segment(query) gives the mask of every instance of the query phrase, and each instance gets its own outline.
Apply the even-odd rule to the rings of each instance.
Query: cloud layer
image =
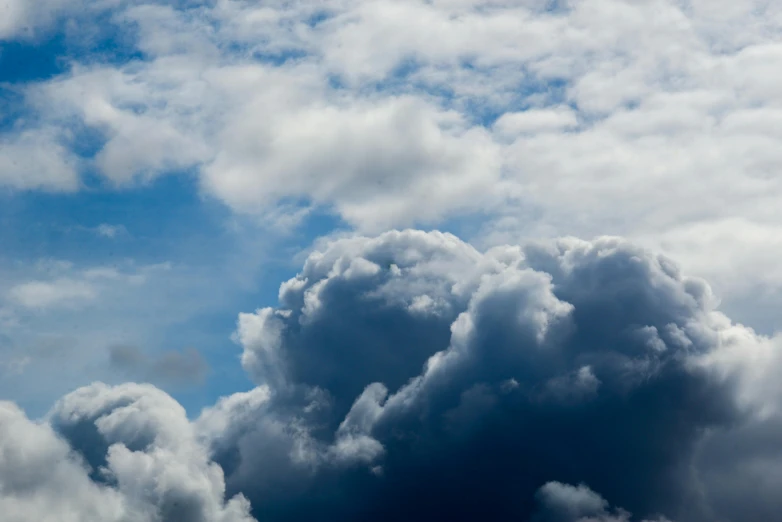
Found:
[[[780,510],[778,441],[782,393],[774,377],[780,368],[779,341],[735,324],[714,308],[716,302],[706,282],[682,275],[674,263],[615,237],[586,242],[572,239],[479,251],[448,234],[405,231],[370,237],[351,237],[325,243],[308,257],[299,276],[281,285],[279,306],[240,315],[235,338],[243,347],[242,363],[258,388],[222,398],[191,422],[173,399],[151,385],[89,386],[62,398],[42,423],[31,422],[11,404],[4,404],[0,430],[9,462],[2,466],[0,505],[19,520],[46,520],[56,510],[73,514],[74,520],[250,520],[250,504],[256,520],[487,520],[508,519],[559,522],[693,521],[768,519]],[[39,480],[35,470],[57,469]],[[23,450],[38,445],[46,451]]]
[[[762,0],[719,2],[657,0],[641,2],[618,0],[537,2],[463,1],[347,1],[258,3],[232,0],[194,2],[45,0],[34,11],[18,0],[6,4],[0,38],[27,46],[56,36],[67,43],[58,73],[40,80],[12,83],[14,114],[0,136],[0,185],[17,190],[76,191],[96,175],[114,189],[133,186],[173,173],[192,173],[204,193],[239,213],[294,222],[313,208],[328,211],[358,230],[376,233],[392,227],[436,224],[455,216],[482,216],[487,226],[475,239],[491,246],[540,236],[618,234],[672,253],[691,271],[708,276],[730,301],[732,311],[772,332],[774,326],[763,306],[782,303],[782,276],[774,260],[781,254],[778,206],[782,188],[773,173],[779,170],[780,96],[773,80],[780,70],[782,13],[776,5]],[[767,277],[734,278],[731,266]],[[764,304],[751,299],[763,290]]]

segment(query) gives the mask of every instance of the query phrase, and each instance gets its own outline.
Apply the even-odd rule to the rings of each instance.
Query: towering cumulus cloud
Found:
[[[573,239],[479,251],[449,234],[408,231],[334,240],[310,255],[298,277],[281,284],[278,306],[240,315],[235,338],[243,347],[242,363],[258,387],[222,399],[190,423],[176,401],[151,386],[130,384],[112,388],[96,384],[63,397],[43,423],[32,422],[9,403],[0,409],[0,511],[15,520],[104,520],[284,521],[509,520],[541,522],[718,521],[771,520],[781,511],[782,461],[775,443],[782,436],[781,393],[773,375],[780,369],[778,341],[732,323],[715,309],[716,302],[706,282],[680,274],[675,264],[614,237],[585,242]]]

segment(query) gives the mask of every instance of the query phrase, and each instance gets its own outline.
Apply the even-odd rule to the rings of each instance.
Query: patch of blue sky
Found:
[[[203,386],[163,388],[172,393],[193,416],[220,396],[252,387],[239,363],[240,348],[231,341],[238,313],[276,304],[279,285],[301,270],[301,253],[317,238],[347,226],[327,209],[312,209],[292,233],[278,234],[255,217],[236,217],[223,204],[201,194],[194,175],[165,175],[148,184],[134,188],[112,190],[105,186],[67,195],[33,191],[0,194],[0,264],[33,265],[42,258],[70,261],[76,270],[106,266],[123,271],[147,265],[171,263],[170,273],[158,274],[152,283],[156,288],[131,294],[129,303],[119,305],[128,315],[117,322],[117,309],[109,313],[117,330],[108,333],[104,354],[89,364],[55,376],[46,387],[32,389],[24,384],[24,374],[4,377],[9,386],[1,386],[4,396],[13,399],[34,414],[42,414],[57,397],[82,380],[110,380],[112,373],[99,361],[107,358],[110,344],[138,344],[138,338],[149,340],[142,348],[152,354],[192,347],[200,352],[210,368]],[[92,328],[103,328],[88,317],[72,313],[49,320],[41,319],[40,327],[67,342],[76,342]],[[304,200],[284,203],[287,212],[309,207]],[[113,238],[101,233],[101,224],[119,228]],[[146,304],[145,299],[157,299],[165,302]],[[171,306],[170,317],[158,316]],[[80,331],[72,333],[70,324]]]
[[[88,20],[82,20],[77,18],[60,20],[55,26],[31,38],[0,42],[0,84],[15,84],[46,80],[68,72],[73,63],[88,64],[109,64],[118,65],[143,57],[135,45],[135,30],[130,26],[121,26],[112,22],[112,15],[105,13],[95,15]]]
[[[529,71],[523,71],[521,79],[517,84],[509,86],[504,92],[494,93],[500,101],[478,97],[468,97],[461,100],[461,110],[471,118],[472,123],[491,127],[499,117],[508,112],[521,112],[533,108],[562,105],[569,105],[567,91],[569,85],[565,80],[554,78],[542,78]],[[502,69],[498,68],[494,70],[484,69],[481,73],[486,77],[499,76],[503,74]],[[464,64],[465,69],[472,66]]]
[[[426,65],[413,55],[402,58],[383,79],[369,84],[359,89],[359,93],[369,95],[378,93],[400,95],[413,94],[433,102],[445,108],[453,108],[458,101],[452,86],[446,83],[434,83],[420,75]],[[339,76],[335,76],[330,83],[341,88],[345,86]]]
[[[225,56],[229,56],[233,60],[241,59],[276,66],[281,66],[289,63],[303,60],[310,56],[306,50],[294,47],[289,47],[270,49],[264,47],[259,49],[259,44],[231,41],[220,45]]]
[[[318,10],[310,15],[305,21],[306,25],[312,28],[314,28],[333,17],[333,13],[326,10]]]
[[[41,41],[13,41],[0,43],[0,83],[20,83],[45,80],[65,72],[69,69],[69,61],[65,58],[67,46],[64,34],[60,33]]]
[[[4,85],[0,84],[0,135],[7,132],[13,131],[19,124],[28,111],[24,103],[24,94],[21,90],[10,85]]]
[[[447,83],[431,81],[438,75],[427,74],[428,67],[414,56],[408,56],[400,61],[383,80],[369,85],[369,90],[386,94],[413,94],[423,97],[445,109],[454,109],[465,115],[470,124],[491,127],[496,120],[507,112],[522,111],[543,106],[566,105],[577,108],[568,98],[568,81],[557,78],[543,78],[528,70],[514,71],[512,75],[520,77],[520,81],[508,85],[501,89],[493,89],[491,98],[479,95],[468,95],[458,92],[458,87]],[[509,73],[500,66],[484,66],[476,64],[471,58],[464,57],[458,66],[473,75],[476,82],[494,78],[501,78]],[[338,77],[332,83],[339,86]]]
[[[101,258],[133,256],[140,263],[158,262],[173,256],[187,255],[182,250],[188,244],[207,238],[213,241],[220,236],[220,219],[229,213],[216,203],[211,204],[200,197],[194,180],[188,175],[169,175],[133,188],[112,190],[94,178],[94,185],[74,194],[49,193],[38,191],[0,193],[0,218],[7,226],[0,230],[0,242],[5,246],[3,256],[13,252],[14,257],[22,259],[34,257],[46,252],[49,256],[68,259],[78,262],[92,262]],[[109,241],[93,232],[101,224],[124,225],[129,235],[121,241]]]

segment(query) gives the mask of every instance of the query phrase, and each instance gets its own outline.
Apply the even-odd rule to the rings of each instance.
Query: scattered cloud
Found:
[[[124,45],[145,59],[98,65],[85,56],[76,56],[66,74],[23,86],[25,110],[33,114],[4,135],[7,167],[0,182],[15,188],[78,189],[80,170],[93,169],[118,188],[144,182],[171,172],[196,171],[203,191],[238,211],[277,220],[288,212],[293,222],[303,206],[328,210],[359,230],[377,231],[474,213],[492,218],[475,241],[496,244],[539,236],[619,234],[663,248],[680,259],[688,270],[710,276],[728,297],[749,291],[747,285],[736,291],[717,260],[732,252],[747,252],[738,262],[746,270],[775,246],[745,245],[743,238],[760,229],[779,235],[776,202],[782,193],[773,173],[778,168],[779,92],[768,88],[779,69],[782,12],[766,1],[742,0],[716,10],[667,0],[639,3],[614,0],[546,3],[460,2],[333,2],[263,5],[220,1],[209,5],[120,2],[46,2],[35,22],[43,28],[61,17],[73,21],[107,12]],[[16,38],[31,19],[24,3],[7,3],[5,38]],[[75,127],[99,135],[94,154],[78,152],[69,136]],[[742,226],[718,245],[696,230],[728,221]],[[703,257],[688,255],[688,249],[707,253]]]

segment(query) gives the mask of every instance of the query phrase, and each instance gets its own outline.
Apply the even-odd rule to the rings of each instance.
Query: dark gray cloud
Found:
[[[171,397],[150,385],[89,386],[62,398],[40,429],[74,460],[89,465],[79,476],[87,495],[114,496],[142,520],[249,521],[247,498],[257,521],[513,520],[537,522],[695,522],[771,520],[780,509],[777,492],[782,485],[780,450],[782,390],[775,377],[781,368],[780,339],[761,336],[719,314],[707,283],[680,274],[674,263],[613,237],[584,242],[574,239],[481,252],[446,234],[409,231],[336,240],[310,255],[299,276],[281,285],[279,306],[240,315],[235,338],[243,347],[242,363],[258,387],[223,398],[192,423]],[[128,367],[148,365],[135,350],[116,350],[115,357]],[[33,425],[18,412],[11,415],[22,425]],[[14,495],[0,494],[0,502],[16,501]]]
[[[301,274],[281,287],[279,307],[241,315],[236,338],[245,346],[244,365],[258,383],[270,387],[272,398],[252,415],[246,406],[217,407],[200,421],[206,424],[210,415],[237,417],[231,430],[213,437],[214,456],[226,471],[229,490],[248,494],[256,511],[271,520],[301,520],[314,514],[339,520],[524,519],[534,514],[536,489],[548,482],[584,483],[642,518],[663,514],[682,521],[715,520],[714,505],[694,460],[707,432],[724,431],[744,422],[749,410],[738,400],[739,386],[728,369],[706,361],[720,349],[723,326],[707,283],[681,275],[670,260],[655,256],[616,238],[590,242],[567,239],[548,244],[500,248],[482,255],[449,235],[397,231],[376,238],[341,240],[310,256]],[[267,453],[290,456],[287,463],[265,468]],[[276,490],[282,482],[296,485]]]
[[[208,364],[197,350],[191,348],[180,351],[169,351],[156,355],[150,355],[139,348],[131,345],[114,345],[109,348],[109,361],[111,368],[128,378],[138,381],[142,381],[167,386],[185,386],[199,384],[203,382],[208,370]]]

